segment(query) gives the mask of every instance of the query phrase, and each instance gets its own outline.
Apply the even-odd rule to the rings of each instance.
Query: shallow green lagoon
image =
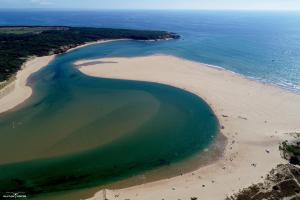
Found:
[[[218,131],[218,122],[212,111],[204,101],[192,94],[176,88],[164,85],[144,82],[94,78],[83,75],[73,67],[72,63],[81,59],[112,56],[129,56],[142,55],[139,50],[148,43],[128,41],[106,44],[87,47],[59,56],[47,67],[30,77],[30,84],[34,89],[34,96],[13,111],[0,115],[0,191],[23,191],[30,195],[93,187],[109,183],[143,173],[148,170],[172,164],[190,157],[204,150],[214,139]]]

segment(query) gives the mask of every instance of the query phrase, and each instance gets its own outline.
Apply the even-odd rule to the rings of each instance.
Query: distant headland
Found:
[[[99,40],[120,39],[149,40],[153,40],[176,39],[181,37],[175,33],[164,31],[142,30],[119,29],[105,28],[78,27],[58,26],[0,26],[0,40],[1,44],[0,51],[0,88],[5,86],[14,76],[29,57],[36,56],[44,56],[62,53],[77,46],[90,42],[94,42]]]

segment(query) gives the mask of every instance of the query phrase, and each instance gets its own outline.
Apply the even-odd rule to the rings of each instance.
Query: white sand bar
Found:
[[[195,171],[181,176],[118,190],[109,191],[110,199],[167,200],[188,200],[192,197],[208,200],[222,200],[228,195],[243,187],[259,182],[266,173],[280,163],[286,163],[281,159],[278,147],[279,143],[288,137],[286,133],[293,132],[300,132],[300,96],[272,86],[253,81],[223,70],[213,68],[206,65],[181,59],[172,56],[157,55],[148,57],[126,58],[108,58],[96,60],[81,61],[76,63],[81,71],[89,76],[133,80],[138,80],[168,84],[191,92],[203,98],[213,109],[221,123],[225,128],[221,130],[228,139],[228,144],[224,153],[224,157],[207,166],[202,167]],[[100,192],[91,199],[103,199],[103,192]]]

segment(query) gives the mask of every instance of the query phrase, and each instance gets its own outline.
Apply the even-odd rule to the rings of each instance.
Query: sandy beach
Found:
[[[36,72],[45,66],[46,66],[53,60],[55,56],[51,55],[52,56],[36,57],[29,60],[23,65],[21,70],[17,73],[16,78],[16,80],[6,87],[8,87],[12,88],[7,92],[8,93],[1,98],[0,99],[0,113],[2,113],[8,111],[12,109],[23,102],[31,96],[32,92],[32,91],[31,87],[27,86],[27,80],[30,75],[35,72]]]
[[[92,45],[101,44],[111,42],[118,41],[129,40],[131,39],[113,39],[109,40],[101,40],[92,42],[88,42],[82,45],[72,48],[66,51],[69,52],[70,52],[80,48],[86,47]]]
[[[21,70],[17,73],[16,78],[16,80],[11,83],[4,88],[0,90],[0,114],[4,112],[8,111],[14,108],[22,103],[30,97],[32,93],[32,89],[28,86],[27,85],[27,80],[30,76],[32,74],[38,71],[42,68],[48,65],[55,57],[55,55],[49,55],[51,56],[35,57],[30,59],[23,65]],[[100,41],[91,42],[72,48],[67,51],[68,52],[84,47],[91,45],[104,43],[108,42],[117,41],[115,40],[98,40]]]
[[[222,126],[221,132],[227,137],[228,141],[223,157],[216,161],[195,171],[180,176],[123,189],[99,191],[92,199],[132,199],[144,200],[163,199],[167,200],[182,199],[191,199],[191,198],[220,200],[242,188],[258,182],[274,167],[280,163],[287,163],[280,156],[278,146],[281,141],[287,139],[290,132],[300,132],[300,95],[295,94],[273,86],[250,80],[230,72],[221,69],[213,68],[203,64],[185,60],[171,56],[161,55],[132,58],[108,58],[104,59],[80,61],[76,63],[81,72],[90,76],[131,80],[137,80],[161,83],[178,87],[193,93],[204,99],[212,107]]]

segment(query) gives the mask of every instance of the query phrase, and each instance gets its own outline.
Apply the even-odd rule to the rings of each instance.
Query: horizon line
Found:
[[[244,8],[236,9],[229,9],[213,8],[215,9],[209,8],[202,8],[196,9],[190,8],[186,9],[174,8],[165,8],[161,9],[157,8],[111,8],[51,8],[42,7],[38,8],[0,8],[0,10],[51,10],[72,11],[278,11],[286,12],[291,11],[300,11],[300,8],[292,9],[248,9]]]

